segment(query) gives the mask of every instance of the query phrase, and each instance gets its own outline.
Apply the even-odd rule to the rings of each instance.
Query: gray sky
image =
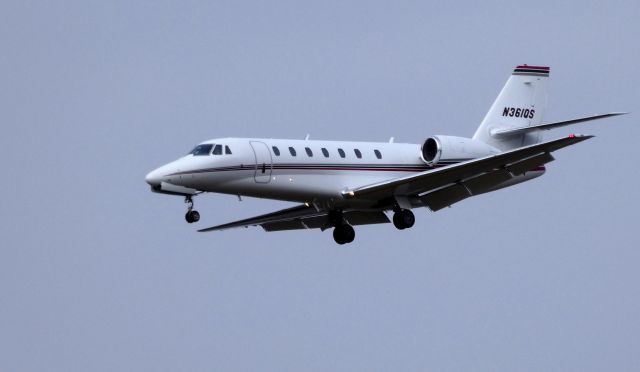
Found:
[[[398,370],[625,371],[640,370],[638,194],[638,45],[640,6],[637,2],[426,2],[243,2],[239,1],[59,2],[3,1],[0,5],[0,165],[2,169],[0,223],[0,369],[5,371],[222,370],[317,371]],[[332,139],[418,142],[435,133],[471,136],[514,66],[521,63],[551,65],[549,121],[615,110],[633,111],[632,115],[550,133],[547,138],[574,132],[596,134],[597,138],[559,152],[545,176],[532,182],[469,200],[437,213],[417,209],[416,227],[400,232],[389,225],[358,228],[355,244],[336,246],[329,232],[309,231],[268,234],[257,228],[199,235],[185,220],[182,199],[150,193],[143,177],[148,171],[185,153],[196,143],[213,137],[238,136]],[[209,195],[196,199],[203,227],[282,208],[287,203]]]

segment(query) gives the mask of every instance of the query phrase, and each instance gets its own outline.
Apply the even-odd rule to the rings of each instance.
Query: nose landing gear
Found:
[[[194,204],[191,196],[185,196],[185,201],[188,205],[188,209],[185,215],[185,220],[189,223],[193,223],[199,221],[200,217],[200,215],[198,211],[194,210],[193,209]]]

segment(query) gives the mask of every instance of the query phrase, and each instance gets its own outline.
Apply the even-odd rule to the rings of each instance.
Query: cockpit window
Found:
[[[213,155],[221,155],[223,154],[222,149],[222,145],[218,144],[214,147],[212,154]]]
[[[228,154],[232,154],[232,153],[228,145],[225,145],[225,154],[230,155]]]
[[[212,144],[202,144],[197,146],[189,153],[195,156],[202,156],[209,155],[213,146]]]

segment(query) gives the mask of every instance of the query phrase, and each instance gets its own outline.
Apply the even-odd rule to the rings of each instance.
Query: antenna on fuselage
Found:
[[[390,143],[394,143],[394,137],[390,137],[389,142]]]
[[[310,136],[310,134],[306,134],[305,140],[309,140]]]

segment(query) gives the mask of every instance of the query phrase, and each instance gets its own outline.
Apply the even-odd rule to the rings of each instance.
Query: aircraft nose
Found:
[[[161,182],[162,177],[158,169],[155,169],[147,174],[145,178],[145,180],[149,185],[154,186],[159,186]]]

